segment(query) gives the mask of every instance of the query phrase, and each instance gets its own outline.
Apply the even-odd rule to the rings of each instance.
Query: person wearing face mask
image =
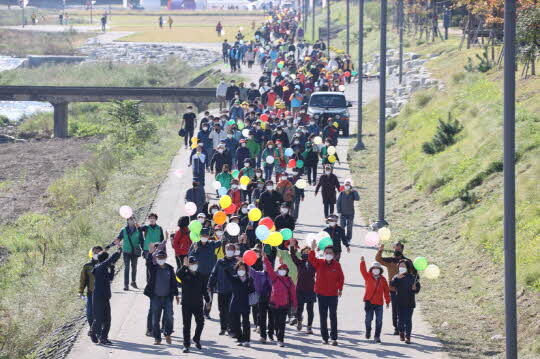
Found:
[[[280,164],[278,159],[279,155],[277,151],[274,147],[274,141],[268,141],[265,148],[262,152],[262,159],[265,178],[263,178],[267,181],[271,179],[274,168],[276,164]],[[272,159],[270,157],[274,159],[269,163],[268,161]]]
[[[385,302],[388,309],[390,301],[389,287],[386,278],[382,275],[383,273],[382,266],[377,262],[373,263],[368,272],[366,268],[366,264],[363,255],[360,262],[360,270],[365,282],[364,302],[365,316],[366,333],[365,335],[366,339],[370,339],[372,330],[372,323],[374,315],[376,324],[374,336],[374,340],[377,344],[381,342],[380,338],[381,334],[383,317],[383,306]]]
[[[295,188],[288,178],[285,172],[281,174],[276,174],[276,181],[277,185],[276,188],[276,192],[280,193],[284,202],[287,204],[287,213],[292,204],[295,197]]]
[[[279,215],[275,217],[274,223],[277,231],[282,230],[280,229],[288,228],[294,231],[295,227],[295,222],[294,218],[290,215],[289,210],[289,206],[287,202],[283,202],[280,207],[280,213]]]
[[[328,117],[327,125],[323,128],[322,132],[322,136],[323,140],[328,141],[329,141],[331,145],[336,146],[337,146],[339,130],[334,125],[334,119],[330,117],[329,119]]]
[[[264,344],[267,340],[267,334],[272,341],[274,338],[274,325],[272,313],[269,307],[269,302],[272,286],[266,270],[266,267],[259,258],[256,262],[261,262],[258,270],[255,265],[248,267],[250,277],[253,278],[255,291],[259,297],[258,302],[254,307],[256,314],[254,314],[254,319],[256,318],[257,331],[260,335],[259,341]],[[257,248],[256,252],[260,255],[261,250]]]
[[[411,344],[412,318],[415,306],[416,306],[415,297],[420,291],[420,284],[418,275],[413,273],[413,266],[410,260],[402,259],[398,262],[398,273],[392,279],[390,283],[393,288],[395,289],[396,295],[395,303],[397,304],[398,314],[398,329],[401,341],[405,341],[406,344]]]
[[[333,346],[337,346],[338,332],[337,314],[338,298],[341,297],[344,283],[344,275],[340,263],[334,259],[334,251],[333,246],[327,246],[324,250],[324,259],[320,259],[316,258],[315,250],[317,249],[317,242],[314,240],[311,245],[311,251],[309,252],[308,259],[310,263],[316,270],[315,292],[317,296],[321,326],[321,335],[323,340],[323,344],[328,344],[330,337]],[[328,332],[327,320],[329,316],[331,329],[329,338]]]
[[[235,100],[231,108],[230,109],[230,116],[231,120],[235,120],[235,121],[244,119],[244,111],[240,104],[240,100]]]
[[[295,312],[296,322],[296,326],[298,331],[302,330],[304,305],[306,307],[307,315],[307,321],[306,334],[313,334],[312,327],[314,316],[314,304],[316,301],[316,295],[314,291],[316,269],[309,263],[308,259],[310,248],[305,246],[301,251],[301,257],[298,258],[297,253],[297,249],[295,245],[289,245],[291,257],[297,268],[298,273],[297,284],[297,292],[296,290],[298,304],[296,314]],[[292,321],[290,325],[294,325]]]
[[[289,139],[282,126],[277,126],[276,131],[272,137],[272,141],[277,144],[277,141],[280,141],[281,145],[282,148],[286,148],[290,147],[290,144]]]
[[[224,79],[222,78],[216,89],[216,97],[219,103],[220,112],[221,111],[226,107],[226,99],[228,86]]]
[[[295,220],[295,221],[298,219],[299,213],[300,202],[304,201],[305,197],[305,192],[303,188],[301,189],[295,186],[295,185],[300,178],[301,180],[301,175],[297,168],[293,168],[293,175],[289,180],[292,184],[294,187],[294,197],[292,203],[291,210],[291,214]]]
[[[332,167],[327,164],[324,168],[324,174],[321,175],[315,189],[315,195],[316,197],[320,189],[321,191],[324,209],[324,214],[326,218],[330,215],[334,213],[334,206],[336,202],[336,192],[339,192],[340,188],[340,184],[338,179],[336,175],[332,171]]]
[[[112,343],[108,338],[111,320],[111,309],[110,305],[111,293],[111,283],[114,277],[114,265],[118,260],[122,253],[122,249],[120,245],[120,239],[116,238],[113,245],[117,246],[117,251],[110,256],[107,252],[103,251],[98,254],[97,258],[97,262],[92,270],[92,274],[94,278],[94,284],[92,296],[92,306],[93,321],[90,332],[90,336],[93,343],[99,343],[103,345],[111,345]]]
[[[327,139],[321,149],[319,154],[321,158],[321,162],[324,166],[328,165],[332,167],[333,167],[333,164],[329,161],[329,157],[328,148],[332,146],[331,141]],[[339,157],[336,151],[333,156],[335,157],[337,162],[340,163]]]
[[[194,317],[196,325],[193,341],[198,349],[202,348],[200,341],[204,325],[203,304],[203,299],[207,304],[210,300],[207,289],[207,281],[203,275],[198,271],[198,261],[196,257],[191,256],[183,258],[183,265],[177,270],[176,275],[181,280],[182,294],[181,303],[182,307],[183,329],[183,337],[184,353],[188,353],[191,343],[191,318]]]
[[[250,87],[247,91],[247,99],[249,102],[253,102],[256,98],[260,96],[260,94],[255,83],[251,83],[250,86]]]
[[[317,123],[314,119],[310,119],[309,125],[308,125],[307,129],[309,134],[312,135],[319,136],[320,134],[320,128]]]
[[[236,156],[236,152],[239,146],[239,141],[234,137],[234,133],[235,132],[230,129],[229,129],[226,136],[225,140],[223,141],[225,148],[226,151],[228,152],[231,159],[230,163],[232,167],[236,166],[237,161]]]
[[[337,201],[337,212],[340,216],[340,226],[346,230],[346,237],[348,241],[351,241],[352,237],[354,223],[355,209],[354,202],[360,199],[358,192],[352,188],[351,180],[346,180],[344,186],[344,190],[340,192]]]
[[[311,141],[314,137],[313,134],[310,139],[305,145],[305,151],[301,154],[304,162],[304,168],[307,173],[308,185],[315,185],[317,182],[317,175],[319,159],[319,151],[318,146],[313,144]]]
[[[188,216],[183,216],[179,218],[177,224],[179,229],[175,232],[171,243],[173,248],[175,252],[175,257],[177,268],[181,267],[185,259],[188,255],[192,242],[189,236],[189,232],[188,226],[190,221]]]
[[[295,85],[295,89],[294,93],[291,94],[289,99],[290,101],[292,114],[294,116],[299,112],[302,105],[303,100],[303,96],[300,90],[300,86],[299,85]]]
[[[249,219],[248,215],[249,209],[248,210],[249,202],[247,201],[243,201],[245,202],[242,202],[239,210],[238,213],[240,220],[239,224],[241,229],[241,233],[245,233],[247,227],[249,223]]]
[[[94,285],[94,277],[92,271],[95,266],[98,262],[98,257],[101,252],[103,252],[103,248],[100,246],[93,246],[90,252],[92,256],[90,261],[83,265],[80,276],[79,285],[79,289],[78,293],[80,297],[85,299],[86,303],[86,315],[89,326],[91,328],[93,321],[92,300]],[[87,290],[85,298],[84,292],[85,288]],[[91,336],[91,330],[89,330],[88,335]]]
[[[273,220],[280,213],[279,209],[281,204],[283,201],[281,194],[274,190],[274,185],[273,181],[269,180],[265,184],[266,189],[261,195],[259,199],[259,208],[263,212],[263,216],[272,218]]]
[[[148,248],[150,243],[158,243],[163,242],[165,238],[163,230],[161,226],[157,225],[157,221],[158,217],[156,213],[149,213],[148,218],[149,224],[139,227],[139,231],[144,234],[143,249],[143,256],[146,258],[148,254]]]
[[[208,288],[208,280],[217,260],[215,251],[221,248],[222,240],[214,239],[216,240],[210,240],[210,230],[207,228],[203,228],[200,234],[201,240],[191,245],[188,256],[195,258],[198,264],[198,272],[204,282],[204,288]],[[204,314],[207,319],[210,319],[209,314],[211,310],[213,293],[208,290],[209,296],[205,299],[206,303],[204,309]]]
[[[377,253],[376,252],[375,260],[388,269],[388,278],[392,279],[398,274],[399,268],[399,262],[402,260],[406,260],[412,263],[410,260],[403,255],[404,244],[400,242],[396,242],[393,247],[393,255],[390,257],[384,257],[382,256],[384,249],[384,244],[381,244]],[[394,336],[399,334],[398,326],[399,316],[398,310],[396,289],[395,289],[390,282],[390,292],[392,307],[392,320],[394,328]],[[412,265],[412,271],[414,275],[417,275],[416,271]]]
[[[279,265],[277,272],[274,269],[273,265],[270,261],[265,252],[263,255],[263,261],[271,283],[272,283],[272,288],[269,301],[269,306],[272,312],[274,324],[274,329],[276,334],[277,344],[280,347],[284,347],[284,338],[287,315],[291,309],[297,307],[296,288],[295,284],[288,275],[289,268],[284,264]]]
[[[231,182],[233,179],[232,175],[230,172],[230,168],[228,164],[224,164],[222,168],[222,171],[216,175],[216,181],[220,182],[221,186],[227,189],[228,191],[231,187]]]
[[[203,144],[199,139],[198,146],[192,150],[189,160],[188,167],[193,166],[193,180],[198,182],[201,187],[204,187],[205,183],[205,170],[207,166],[209,170],[209,162],[207,153],[203,146]]]
[[[334,260],[339,261],[341,256],[342,250],[342,244],[347,248],[347,252],[350,253],[349,240],[346,238],[344,229],[337,224],[338,216],[331,214],[327,219],[328,226],[324,229],[330,236],[333,242]]]
[[[199,141],[203,144],[203,148],[205,148],[209,155],[211,155],[213,150],[213,142],[211,138],[210,139],[211,130],[209,125],[208,124],[204,124],[201,130],[197,133],[197,137]]]
[[[163,313],[163,332],[167,345],[172,343],[171,335],[173,331],[173,299],[176,298],[177,305],[179,302],[179,295],[174,268],[170,265],[166,263],[167,255],[165,251],[158,249],[146,257],[146,264],[149,274],[149,278],[143,294],[150,298],[152,315],[152,333],[155,340],[154,344],[157,345],[161,344],[161,329],[160,322]],[[154,256],[157,262],[152,261]]]
[[[244,161],[244,167],[240,170],[238,178],[243,178],[241,177],[246,176],[250,179],[250,183],[246,186],[246,189],[241,189],[242,200],[245,201],[251,202],[251,194],[253,187],[254,186],[252,181],[255,176],[255,170],[252,168],[251,163],[251,159],[247,159],[245,160]]]
[[[223,130],[219,124],[214,124],[213,128],[210,134],[209,133],[209,138],[212,142],[212,148],[215,152],[218,148],[218,146],[222,145],[224,147],[223,143],[227,137],[227,135],[225,131],[223,131]]]
[[[258,180],[257,180],[251,195],[252,203],[257,203],[260,199],[260,197],[265,190],[265,184],[262,178]]]
[[[230,278],[225,272],[226,270],[230,270],[235,266],[237,259],[234,254],[236,248],[234,244],[230,243],[226,245],[225,257],[218,260],[217,261],[210,275],[208,283],[208,289],[218,293],[218,303],[220,322],[220,330],[219,335],[223,335],[228,331],[232,333],[230,325],[229,308],[232,296],[232,284]]]
[[[256,131],[254,130],[250,130],[248,137],[246,141],[246,146],[249,150],[250,154],[248,158],[253,159],[258,158],[261,151],[261,147],[260,142],[257,142],[255,135]]]
[[[236,208],[235,212],[239,210],[241,205],[242,200],[241,197],[241,192],[239,186],[239,181],[236,179],[232,179],[231,184],[231,188],[227,191],[227,195],[231,196],[232,203],[235,207]]]
[[[137,275],[137,262],[143,251],[142,249],[144,241],[144,236],[139,230],[140,227],[133,217],[128,219],[127,220],[127,225],[120,232],[116,238],[117,239],[122,241],[123,258],[124,266],[124,291],[129,291],[130,268],[131,266],[131,286],[137,289],[136,279]]]
[[[190,141],[194,134],[194,131],[197,125],[197,117],[193,111],[193,106],[189,105],[186,110],[186,113],[183,114],[181,125],[180,127],[184,130],[184,139],[185,149],[187,149],[189,145]]]
[[[244,163],[245,163],[246,160],[249,160],[251,155],[245,139],[242,139],[238,142],[240,143],[240,147],[238,147],[236,154],[237,161],[237,165],[239,166]]]
[[[212,157],[210,165],[210,171],[213,175],[213,173],[219,173],[222,171],[223,165],[227,164],[230,167],[232,167],[232,159],[230,154],[223,143],[222,143],[217,146],[217,148]]]
[[[233,268],[229,268],[224,272],[230,279],[232,286],[232,295],[229,307],[230,319],[230,325],[239,346],[250,347],[250,322],[249,318],[250,312],[249,295],[255,291],[253,279],[248,275],[247,266],[242,260],[239,260]]]
[[[239,92],[239,89],[237,85],[236,87],[236,83],[235,80],[231,80],[230,83],[229,87],[227,87],[226,94],[226,99],[227,103],[231,103],[231,101],[235,98],[235,94]]]
[[[195,213],[202,213],[206,202],[207,202],[207,197],[203,187],[200,186],[198,179],[192,181],[192,188],[188,189],[186,192],[184,200],[186,202],[192,202],[196,204],[197,209]],[[189,217],[192,220],[196,218],[195,214]]]

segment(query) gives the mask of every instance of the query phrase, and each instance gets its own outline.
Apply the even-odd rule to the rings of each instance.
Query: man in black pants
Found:
[[[111,345],[112,343],[108,338],[108,334],[110,329],[111,319],[111,310],[110,306],[111,292],[110,284],[114,276],[114,270],[113,266],[120,257],[122,250],[119,239],[115,239],[115,245],[119,248],[110,258],[108,253],[103,251],[98,256],[98,262],[92,271],[94,277],[93,310],[94,319],[91,330],[91,339],[94,343],[98,343],[105,345]]]
[[[183,266],[175,273],[182,282],[182,301],[183,335],[184,353],[188,353],[191,342],[190,338],[191,328],[191,317],[194,316],[196,324],[196,327],[193,339],[195,345],[198,349],[202,348],[200,341],[201,336],[204,325],[203,304],[203,297],[206,302],[210,300],[207,289],[207,284],[205,279],[198,270],[198,262],[196,258],[192,256],[184,259]]]
[[[191,138],[194,136],[194,129],[196,128],[197,122],[197,118],[194,112],[193,113],[193,108],[190,104],[187,108],[187,112],[183,115],[181,127],[185,131],[184,138],[185,148],[187,149],[190,143]]]
[[[230,278],[225,271],[233,268],[237,261],[236,257],[234,255],[236,247],[235,244],[230,243],[226,246],[225,257],[217,261],[213,269],[208,282],[208,289],[212,290],[215,288],[218,294],[218,305],[220,320],[220,330],[219,335],[224,335],[226,331],[230,331],[230,327],[229,308],[232,296],[232,284]]]

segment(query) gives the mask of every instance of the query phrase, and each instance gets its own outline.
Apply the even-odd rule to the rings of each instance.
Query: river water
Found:
[[[0,101],[0,115],[3,115],[14,121],[18,120],[24,116],[33,114],[38,112],[53,111],[53,106],[46,102],[24,101]],[[16,58],[5,56],[0,56],[0,72],[14,69],[20,66],[25,59],[23,58]]]

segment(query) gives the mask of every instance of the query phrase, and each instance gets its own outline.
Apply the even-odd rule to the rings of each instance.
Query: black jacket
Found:
[[[235,85],[234,86],[230,86],[227,88],[226,95],[226,100],[230,101],[231,100],[235,98],[235,94],[238,93],[239,93],[239,87]]]
[[[182,296],[181,303],[183,306],[198,307],[202,307],[204,298],[206,302],[210,301],[209,295],[207,289],[206,283],[202,275],[198,271],[194,273],[190,271],[188,267],[182,266],[177,270],[176,274],[181,281],[182,289]]]
[[[108,259],[103,262],[96,264],[92,271],[94,278],[94,287],[93,296],[106,299],[111,299],[111,286],[110,284],[114,277],[114,269],[111,268],[120,257],[120,252],[114,252]]]
[[[294,217],[293,217],[289,214],[280,214],[275,218],[274,223],[277,231],[282,230],[280,229],[288,228],[294,231],[295,227],[295,222]]]
[[[222,168],[224,164],[228,164],[230,168],[232,166],[232,162],[230,153],[227,149],[223,153],[215,152],[214,153],[212,157],[210,165],[210,169],[213,171],[215,167],[215,172],[218,173],[222,172]]]
[[[394,276],[390,283],[396,290],[396,302],[398,307],[407,308],[415,308],[415,296],[420,290],[420,283],[417,276],[410,274],[405,274],[402,278],[398,278],[398,275]],[[413,291],[412,287],[415,283],[416,280],[416,290]]]
[[[279,210],[282,200],[281,194],[274,190],[272,191],[266,191],[262,193],[259,199],[259,207],[263,213],[264,216],[274,218],[279,214]]]
[[[345,236],[345,232],[343,228],[337,225],[335,227],[329,226],[323,230],[330,234],[330,236],[333,242],[333,249],[335,253],[341,253],[342,249],[341,244],[342,244],[348,248],[349,246],[349,242]]]
[[[234,269],[230,268],[225,271],[230,280],[232,285],[232,296],[230,304],[229,311],[233,313],[249,313],[250,309],[249,302],[249,294],[255,291],[253,280],[246,272],[247,279],[243,282],[238,275],[234,274],[233,270]]]
[[[225,271],[234,267],[238,260],[234,257],[231,258],[225,257],[218,260],[215,265],[210,275],[208,283],[208,288],[220,294],[227,294],[232,292],[232,284],[229,276],[225,272]]]
[[[156,271],[159,265],[153,263],[152,259],[152,255],[148,255],[146,261],[146,265],[150,275],[146,286],[144,290],[144,295],[152,298],[155,286],[156,275]],[[170,264],[165,264],[165,266],[170,272],[170,284],[169,282],[170,288],[170,295],[171,299],[179,295],[178,288],[174,271],[174,269]]]

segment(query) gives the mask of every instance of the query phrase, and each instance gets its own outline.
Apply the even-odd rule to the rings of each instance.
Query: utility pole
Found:
[[[93,21],[93,2],[94,1],[90,0],[90,22],[92,25]]]
[[[517,344],[517,323],[516,300],[516,258],[515,227],[515,77],[516,65],[515,61],[516,9],[516,0],[505,0],[504,5],[504,111],[503,134],[504,152],[503,159],[504,193],[504,256],[505,278],[505,313],[506,359],[518,359]]]
[[[403,70],[403,37],[404,17],[403,4],[403,0],[398,0],[398,10],[399,44],[399,82],[400,86],[402,84]]]
[[[358,44],[358,66],[357,70],[359,78],[358,83],[358,105],[357,112],[358,110],[357,118],[358,116],[357,131],[357,142],[354,149],[357,150],[361,150],[366,149],[362,141],[363,102],[363,46],[364,28],[363,23],[364,19],[364,0],[359,0],[359,13]]]
[[[349,56],[350,52],[350,0],[346,0],[346,52]]]
[[[315,37],[315,18],[316,0],[311,0],[313,1],[312,12],[312,40],[313,44],[316,40]]]
[[[330,58],[330,0],[326,0],[327,12],[327,54],[329,60]]]
[[[380,228],[388,223],[385,220],[385,150],[386,122],[386,49],[387,13],[387,0],[381,0],[380,37],[380,53],[379,86],[379,159],[379,175],[378,198],[378,227]]]

